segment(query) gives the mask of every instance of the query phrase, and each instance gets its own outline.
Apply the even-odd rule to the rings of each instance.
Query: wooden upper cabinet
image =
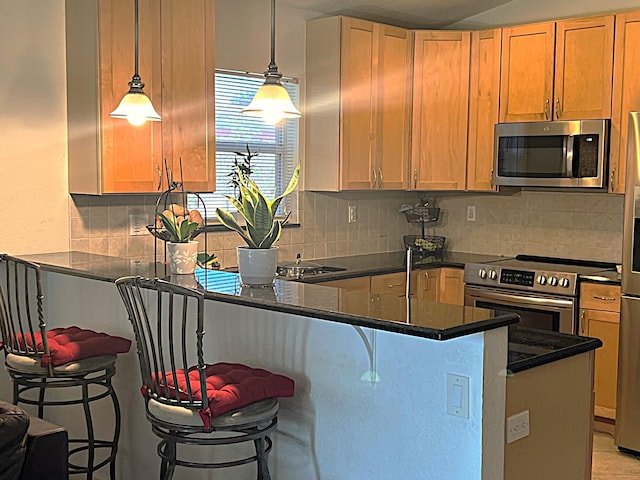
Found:
[[[341,66],[342,76],[340,90],[342,101],[342,168],[341,189],[346,190],[357,190],[370,189],[374,180],[374,166],[375,136],[373,130],[375,120],[374,106],[377,93],[375,79],[377,44],[375,40],[374,23],[345,17],[342,22],[342,43]]]
[[[163,85],[162,104],[163,120],[162,124],[164,156],[172,167],[174,180],[180,179],[180,158],[182,162],[182,175],[185,189],[203,192],[215,190],[215,100],[214,85],[215,63],[214,0],[162,0],[162,75]]]
[[[466,171],[470,54],[471,32],[449,31],[415,31],[414,54],[413,99],[411,187],[418,190],[464,190]]]
[[[495,190],[492,181],[494,154],[494,129],[499,117],[500,63],[501,41],[501,29],[471,32],[471,62],[469,108],[469,121],[467,175],[467,190],[482,191],[490,191]]]
[[[610,118],[611,112],[614,24],[614,15],[599,16],[503,28],[502,67],[500,121],[505,122]]]
[[[409,141],[411,101],[412,33],[404,29],[346,17],[329,17],[307,21],[306,88],[307,113],[305,120],[305,188],[311,190],[339,191],[343,190],[406,189],[408,185]]]
[[[502,29],[502,44],[500,110],[500,121],[505,122],[550,120],[552,113],[553,84],[555,23],[550,22],[536,24],[508,27]]]
[[[164,120],[135,127],[121,119],[113,119],[109,116],[127,91],[134,71],[134,8],[131,0],[68,0],[66,4],[66,22],[69,188],[70,192],[87,194],[155,192],[166,187],[166,182],[162,184],[164,157],[177,180],[179,172],[175,155],[182,156],[185,187],[194,190],[212,190],[215,185],[215,155],[213,122],[214,0],[195,0],[186,7],[174,8],[174,0],[139,0],[139,73],[145,85],[144,90]],[[207,152],[205,166],[202,155],[203,149]],[[206,107],[206,122],[202,113]]]
[[[616,15],[615,40],[613,101],[612,108],[610,158],[610,175],[609,192],[621,194],[625,192],[626,164],[629,112],[640,111],[640,55],[638,55],[638,45],[640,45],[640,10]]]
[[[408,169],[410,161],[411,97],[412,90],[413,42],[411,31],[400,28],[380,24],[378,32],[379,43],[377,69],[378,67],[377,104],[376,112],[377,118],[375,132],[377,178],[374,177],[378,189],[408,190]]]
[[[554,119],[559,120],[588,119],[611,118],[611,110],[613,67],[614,15],[597,16],[556,22],[556,39],[554,99]]]

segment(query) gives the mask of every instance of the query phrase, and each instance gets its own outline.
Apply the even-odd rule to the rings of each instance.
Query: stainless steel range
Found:
[[[578,281],[579,275],[593,274],[615,266],[607,263],[593,262],[583,262],[575,260],[521,255],[517,257],[484,264],[465,264],[464,280],[465,284],[465,305],[493,309],[497,315],[506,312],[518,313],[521,318],[519,325],[571,334],[577,333],[577,325],[579,305],[578,300]]]

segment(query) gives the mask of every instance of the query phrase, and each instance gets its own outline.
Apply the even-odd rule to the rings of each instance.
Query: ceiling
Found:
[[[510,2],[512,0],[281,0],[279,4],[320,13],[328,16],[335,15],[343,15],[361,18],[382,23],[387,23],[408,28],[441,28],[493,8]]]

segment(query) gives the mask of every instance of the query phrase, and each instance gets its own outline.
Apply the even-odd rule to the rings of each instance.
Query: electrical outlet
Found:
[[[467,221],[474,222],[475,222],[476,218],[476,207],[474,206],[467,206]]]
[[[356,206],[349,206],[348,209],[348,223],[355,223],[357,220],[357,211]]]
[[[148,214],[145,213],[141,214],[129,214],[129,235],[135,236],[140,235],[145,235],[147,232],[146,226],[148,225]]]
[[[529,435],[529,411],[527,410],[507,418],[506,426],[507,430],[506,439],[506,444],[512,443]]]

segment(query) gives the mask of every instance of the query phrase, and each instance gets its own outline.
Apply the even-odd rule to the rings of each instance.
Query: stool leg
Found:
[[[271,478],[268,467],[267,458],[265,451],[265,440],[263,436],[259,438],[254,440],[255,447],[256,451],[257,461],[257,480],[271,480]]]
[[[43,419],[44,409],[44,405],[46,389],[46,381],[45,379],[41,379],[41,385],[39,389],[38,406],[38,418]]]
[[[175,469],[176,463],[176,441],[169,439],[166,442],[164,451],[167,458],[167,461],[163,457],[161,465],[161,480],[172,480]]]
[[[95,445],[94,432],[93,428],[91,412],[90,410],[88,385],[86,382],[82,384],[82,402],[85,415],[87,434],[88,447],[87,454],[87,480],[92,480],[94,467]]]
[[[115,390],[112,385],[110,379],[108,382],[114,409],[114,430],[113,443],[111,451],[110,468],[110,480],[116,480],[116,457],[121,425],[121,413],[117,396]]]

